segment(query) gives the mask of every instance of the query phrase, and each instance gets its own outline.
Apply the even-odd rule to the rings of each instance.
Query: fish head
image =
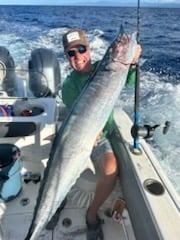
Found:
[[[124,33],[117,39],[117,40],[114,45],[112,49],[112,57],[113,61],[118,62],[124,65],[124,66],[126,65],[129,67],[135,55],[137,43],[136,38],[137,33],[133,33],[132,35],[128,35]]]

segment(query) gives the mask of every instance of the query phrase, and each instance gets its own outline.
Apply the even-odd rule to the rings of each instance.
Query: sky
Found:
[[[84,3],[84,0],[0,0],[0,5],[87,5],[87,4]],[[99,5],[102,6],[106,5],[111,6],[125,6],[129,5],[136,6],[137,4],[137,0],[88,0],[88,5]],[[160,4],[158,5],[165,4],[171,4],[169,5],[179,4],[180,6],[180,0],[140,0],[140,4],[143,6],[144,5]]]

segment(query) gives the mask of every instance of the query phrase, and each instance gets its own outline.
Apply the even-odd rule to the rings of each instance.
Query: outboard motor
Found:
[[[15,96],[16,90],[16,81],[15,70],[15,66],[14,61],[8,50],[4,47],[0,46],[0,91],[6,92],[9,96]]]
[[[29,87],[35,97],[55,97],[56,93],[60,90],[61,83],[60,66],[56,56],[55,55],[52,50],[43,48],[39,48],[32,51],[31,55],[31,59],[29,61]]]

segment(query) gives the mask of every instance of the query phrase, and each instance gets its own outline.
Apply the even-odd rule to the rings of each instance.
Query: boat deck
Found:
[[[115,111],[115,117],[119,131],[116,131],[111,138],[120,167],[120,183],[118,181],[114,190],[110,196],[100,209],[99,214],[104,223],[103,226],[104,240],[131,240],[140,239],[153,240],[168,239],[178,240],[180,235],[179,222],[179,198],[175,193],[168,180],[161,169],[156,158],[144,140],[140,141],[142,154],[138,155],[134,154],[129,150],[132,145],[132,138],[129,131],[132,123],[125,113],[121,111]],[[8,143],[15,144],[21,150],[21,154],[23,166],[22,171],[22,190],[16,198],[8,202],[0,202],[0,240],[24,240],[29,229],[32,219],[40,184],[40,182],[29,181],[25,183],[27,172],[43,176],[44,168],[48,159],[56,128],[53,115],[51,111],[52,107],[52,101],[47,105],[50,111],[37,117],[24,118],[25,121],[32,120],[37,124],[37,132],[32,136],[10,137],[0,138],[0,143]],[[94,193],[97,177],[90,170],[86,170],[77,181],[68,194],[66,204],[60,215],[59,220],[53,230],[42,230],[40,237],[36,240],[86,240],[86,231],[85,216],[86,212]],[[121,219],[113,219],[112,212],[118,200],[125,197],[128,208],[123,210]],[[11,118],[2,117],[2,123],[10,122]],[[164,191],[159,194],[159,188]],[[123,188],[123,195],[121,190]]]
[[[59,216],[59,220],[57,224],[53,230],[43,230],[38,240],[86,240],[86,231],[85,216],[88,205],[93,195],[92,188],[96,185],[91,183],[90,189],[86,188],[87,192],[85,192],[84,187],[86,187],[87,180],[80,178],[67,197],[67,201],[65,207],[61,212]],[[35,204],[35,196],[37,195],[39,187],[39,183],[35,183],[31,181],[27,183],[23,183],[22,191],[20,193],[15,199],[10,201],[5,204],[1,203],[0,205],[1,217],[1,232],[3,232],[3,240],[24,240],[30,225],[32,219],[33,211]],[[127,210],[125,208],[123,211],[121,220],[114,220],[110,213],[112,211],[115,201],[120,197],[119,184],[117,184],[112,194],[107,200],[102,207],[99,212],[100,217],[103,222],[103,229],[105,240],[110,240],[126,239],[135,240],[134,234],[132,228]],[[77,201],[77,197],[79,199],[86,195],[86,201],[82,200]]]

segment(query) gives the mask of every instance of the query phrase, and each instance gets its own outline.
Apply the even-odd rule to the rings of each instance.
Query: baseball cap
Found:
[[[89,43],[84,32],[82,30],[78,29],[73,29],[69,31],[63,35],[63,43],[64,51],[67,51],[72,47],[76,45],[82,45],[87,47],[88,45],[89,47]]]

